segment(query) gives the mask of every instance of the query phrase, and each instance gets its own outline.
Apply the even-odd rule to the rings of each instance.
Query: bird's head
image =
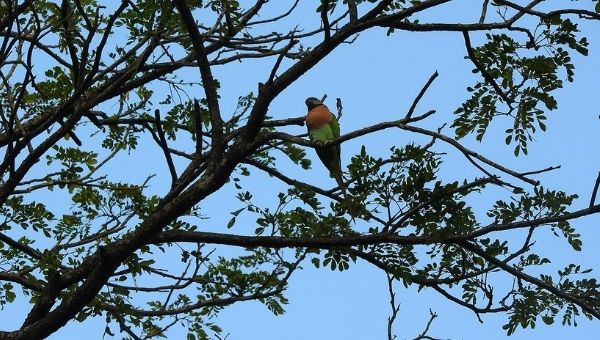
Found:
[[[322,101],[314,97],[308,97],[305,102],[307,106],[309,111],[318,106],[323,105],[324,105]]]

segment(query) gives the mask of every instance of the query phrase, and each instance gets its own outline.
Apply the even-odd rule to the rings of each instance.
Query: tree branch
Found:
[[[185,0],[172,0],[179,11],[193,46],[197,63],[200,71],[208,108],[211,120],[212,145],[211,158],[211,164],[209,168],[214,171],[217,165],[221,160],[223,156],[225,148],[225,142],[223,138],[223,121],[221,117],[216,84],[212,74],[211,67],[207,57],[207,52],[204,47],[204,41],[195,23],[191,12]]]
[[[194,103],[193,118],[192,120],[194,125],[195,143],[195,157],[202,157],[202,144],[203,140],[202,129],[202,123],[200,106],[198,100],[194,98]]]
[[[387,327],[387,334],[388,340],[395,340],[396,338],[393,332],[393,325],[398,313],[400,306],[396,304],[395,299],[395,294],[393,286],[394,277],[392,274],[386,273],[388,286],[388,291],[390,298],[391,313],[388,318]]]
[[[590,201],[590,205],[589,206],[590,208],[594,206],[596,200],[596,196],[599,188],[600,186],[600,172],[599,172],[593,189]]]
[[[328,0],[321,0],[321,12],[320,12],[323,25],[324,37],[325,41],[329,41],[331,38],[331,29],[327,13],[329,9]]]
[[[440,242],[431,238],[422,236],[402,236],[390,233],[383,233],[359,235],[351,235],[331,237],[291,237],[269,236],[248,236],[206,232],[182,231],[164,231],[156,235],[151,239],[148,240],[148,244],[156,244],[172,242],[184,242],[216,244],[235,246],[247,248],[266,247],[277,249],[284,248],[307,248],[330,249],[338,247],[345,247],[386,243],[405,245],[430,244]]]
[[[160,118],[160,112],[157,108],[154,113],[155,115],[155,126],[159,139],[159,145],[161,148],[166,159],[169,170],[171,177],[171,184],[172,186],[176,183],[178,176],[169,150],[164,131],[163,131]]]
[[[512,109],[513,100],[507,96],[494,79],[485,68],[478,60],[474,53],[468,31],[463,31],[463,35],[467,52],[470,59],[479,71],[487,82],[494,88],[496,92],[508,106]]]
[[[414,100],[406,115],[405,114],[405,119],[410,119],[412,116],[416,107],[430,86],[433,82],[438,76],[439,75],[437,71],[435,71],[430,77],[426,83],[421,89],[417,96]]]
[[[16,283],[24,287],[34,291],[38,292],[42,290],[42,286],[37,282],[27,279],[21,275],[10,273],[4,272],[0,272],[0,281],[8,281]]]
[[[350,22],[354,22],[358,20],[358,15],[356,1],[354,0],[347,0],[346,3],[347,3],[350,21]]]

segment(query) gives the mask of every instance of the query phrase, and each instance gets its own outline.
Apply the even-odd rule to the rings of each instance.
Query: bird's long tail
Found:
[[[346,187],[344,182],[343,175],[341,171],[335,171],[331,173],[332,176],[336,181],[343,195],[346,196]]]
[[[346,186],[344,182],[343,175],[341,171],[336,171],[331,173],[332,176],[336,181],[341,191],[344,198],[347,198]],[[356,223],[355,217],[350,214],[349,214],[351,220],[353,224],[357,224]],[[346,213],[343,211],[338,215],[343,215]]]

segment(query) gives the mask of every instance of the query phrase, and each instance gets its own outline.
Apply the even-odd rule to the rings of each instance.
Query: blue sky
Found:
[[[328,94],[327,104],[333,109],[337,96],[343,100],[344,114],[341,123],[343,133],[381,121],[397,119],[403,115],[428,77],[437,69],[439,76],[417,109],[418,114],[434,108],[438,113],[418,126],[434,129],[453,120],[453,112],[467,97],[466,86],[473,84],[476,76],[471,73],[472,65],[465,57],[464,44],[460,33],[396,33],[388,37],[383,29],[362,33],[354,43],[340,47],[280,95],[270,107],[270,115],[276,118],[296,117],[305,114],[304,98]],[[381,339],[385,337],[387,317],[390,311],[385,274],[360,261],[345,272],[332,272],[327,269],[316,270],[308,263],[291,280],[286,294],[290,301],[286,315],[275,317],[259,302],[240,303],[226,308],[218,321],[231,340],[246,339]],[[600,164],[597,148],[600,143],[598,135],[600,98],[597,94],[597,81],[600,77],[600,37],[598,25],[581,25],[591,42],[589,58],[574,56],[576,71],[575,82],[556,92],[560,108],[549,115],[548,132],[536,135],[528,156],[515,158],[512,147],[504,145],[503,132],[512,122],[499,120],[493,124],[481,144],[469,136],[462,141],[465,145],[500,163],[521,171],[533,170],[561,164],[561,169],[538,177],[547,187],[581,195],[571,210],[586,207]],[[433,291],[425,290],[418,293],[414,287],[405,288],[397,283],[396,288],[400,311],[394,328],[399,339],[413,338],[422,331],[431,309],[439,314],[429,334],[435,337],[457,339],[498,339],[506,337],[501,327],[507,316],[483,316],[484,324],[480,324],[472,312],[451,303]],[[600,217],[594,216],[572,222],[585,243],[582,251],[575,254],[564,240],[541,232],[535,249],[555,260],[548,268],[560,268],[572,262],[599,269],[600,250],[598,246]],[[221,99],[224,115],[234,110],[237,97],[256,90],[256,83],[265,79],[273,61],[250,61],[216,68],[214,72],[222,84]],[[137,178],[140,173],[159,173],[150,184],[157,193],[165,190],[168,176],[161,164],[164,158],[154,145],[148,145],[119,160],[133,169],[118,176]],[[384,155],[390,146],[425,141],[422,137],[398,130],[388,130],[343,144],[343,164],[364,145],[373,154]],[[600,332],[600,323],[579,318],[579,327],[546,326],[539,322],[536,329],[518,330],[512,339],[561,338],[594,339]],[[223,201],[237,204],[230,187],[201,204],[201,210],[211,217],[200,225],[207,230],[224,231],[230,213],[223,210]],[[435,150],[448,153],[440,174],[447,182],[481,175],[450,148],[438,143]],[[331,187],[335,184],[323,170],[312,150],[306,150],[314,162],[311,171],[280,163],[286,173],[318,186]],[[89,338],[101,338],[103,323],[99,320],[88,324],[70,323],[49,339],[69,339],[85,330]],[[281,188],[275,179],[259,174],[247,186],[266,204],[272,202],[274,188]],[[471,0],[463,0],[437,11],[436,15],[457,21],[478,18],[477,11],[464,10]],[[302,20],[305,25],[318,19],[311,3],[303,2],[296,15],[288,21]],[[248,235],[255,229],[251,220],[243,218],[230,232]],[[484,212],[497,196],[483,195],[474,202],[474,210]],[[191,77],[197,76],[196,69],[187,69],[185,75]],[[302,133],[305,127],[292,127],[288,131]],[[452,129],[445,128],[444,133],[452,136]],[[479,42],[478,35],[473,35],[473,44]],[[13,319],[15,327],[19,320]]]

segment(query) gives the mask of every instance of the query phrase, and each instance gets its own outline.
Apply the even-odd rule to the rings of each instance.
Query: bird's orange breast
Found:
[[[333,114],[328,109],[326,105],[321,105],[316,107],[309,111],[306,117],[306,124],[309,129],[318,128],[325,124],[329,123]]]

